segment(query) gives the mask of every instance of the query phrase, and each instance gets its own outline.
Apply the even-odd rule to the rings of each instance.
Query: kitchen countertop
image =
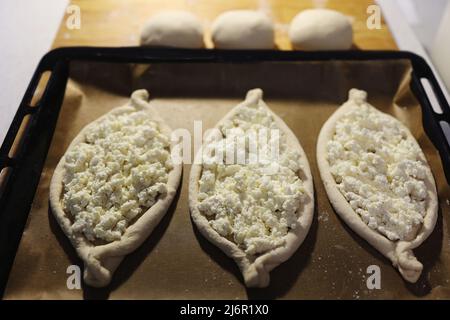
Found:
[[[53,47],[81,45],[116,46],[128,46],[139,45],[139,35],[142,27],[148,18],[159,11],[177,9],[190,11],[199,17],[205,26],[206,34],[206,43],[210,48],[209,27],[216,16],[225,11],[235,9],[258,9],[263,11],[272,18],[276,26],[276,37],[275,41],[279,49],[286,50],[292,49],[287,34],[290,21],[295,15],[302,10],[326,3],[325,7],[339,11],[353,18],[354,38],[355,47],[361,49],[381,49],[388,50],[397,48],[394,40],[385,23],[381,21],[380,29],[369,30],[366,25],[366,21],[369,16],[367,12],[367,7],[375,2],[371,0],[346,1],[338,0],[321,1],[295,0],[234,0],[230,1],[216,0],[173,0],[169,1],[149,0],[98,0],[94,1],[78,0],[72,0],[71,4],[80,7],[81,21],[80,29],[71,29],[67,28],[65,21],[69,16],[67,13],[59,28]]]

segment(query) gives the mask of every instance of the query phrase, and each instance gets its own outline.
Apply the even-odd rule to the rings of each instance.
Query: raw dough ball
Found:
[[[195,15],[185,11],[165,11],[150,18],[144,27],[141,33],[141,45],[146,46],[161,46],[185,48],[204,48],[203,35],[203,28],[201,23]]]
[[[337,11],[326,9],[309,9],[301,12],[295,16],[290,25],[289,36],[294,49],[309,50],[340,50],[349,49],[352,44],[353,32],[351,23],[349,18]]]
[[[249,10],[234,10],[230,11],[227,11],[216,18],[212,25],[212,38],[215,48],[224,49],[272,49],[274,46],[274,29],[272,21],[267,16],[261,12]]]

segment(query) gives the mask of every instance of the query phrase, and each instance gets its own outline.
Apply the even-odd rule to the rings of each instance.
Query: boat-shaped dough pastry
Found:
[[[437,218],[438,207],[436,187],[433,176],[422,150],[408,129],[397,119],[376,109],[367,102],[367,92],[351,88],[348,99],[327,121],[322,128],[317,143],[317,159],[321,177],[331,203],[336,211],[347,225],[389,259],[407,281],[416,282],[421,274],[423,266],[415,257],[412,250],[420,245],[433,231]]]
[[[91,286],[102,287],[109,283],[113,273],[125,256],[133,251],[144,242],[169,208],[178,187],[182,170],[181,164],[174,164],[170,152],[175,146],[170,137],[171,129],[161,120],[148,103],[148,94],[146,90],[136,90],[132,95],[128,104],[114,109],[85,127],[72,142],[56,167],[50,186],[50,203],[52,211],[58,222],[85,264],[84,281]]]
[[[247,287],[266,287],[270,282],[269,272],[287,259],[298,249],[308,232],[312,221],[314,204],[313,183],[307,158],[297,138],[282,120],[269,109],[262,99],[263,90],[255,89],[248,92],[245,100],[234,108],[222,119],[205,139],[202,149],[198,152],[190,173],[189,202],[192,218],[202,235],[236,261],[242,273]]]

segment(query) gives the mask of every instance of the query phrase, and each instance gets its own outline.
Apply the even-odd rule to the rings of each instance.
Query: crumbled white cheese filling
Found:
[[[206,146],[204,154],[202,174],[199,183],[198,208],[202,214],[207,217],[212,228],[222,236],[227,238],[235,243],[250,255],[257,255],[283,245],[285,241],[285,237],[290,229],[296,228],[299,215],[299,209],[304,193],[303,183],[298,176],[300,168],[300,154],[296,151],[289,149],[284,133],[280,132],[271,114],[263,107],[256,104],[251,106],[240,106],[234,117],[220,127],[222,137]],[[211,154],[209,150],[222,151],[224,155],[223,159],[219,159]],[[225,157],[230,152],[235,152],[237,160],[231,163]],[[258,139],[255,143],[255,137],[261,132],[267,133],[267,139]],[[272,154],[272,144],[278,145],[279,154]],[[245,147],[240,149],[236,139],[244,139]],[[237,156],[245,154],[245,162],[239,162]],[[248,146],[254,142],[258,148],[253,149]]]
[[[353,108],[337,121],[334,135],[327,145],[327,158],[334,178],[340,191],[354,210],[368,226],[382,234],[391,240],[412,240],[421,224],[426,213],[426,207],[427,189],[424,182],[427,174],[427,167],[422,161],[423,153],[413,138],[408,135],[407,129],[400,125],[399,121],[379,111],[366,102],[367,92],[351,89],[348,104],[354,104]]]
[[[158,196],[166,193],[167,189],[168,174],[172,168],[170,153],[169,137],[161,132],[157,123],[151,120],[145,111],[141,110],[118,115],[110,115],[98,122],[87,131],[85,141],[78,144],[65,155],[64,173],[63,182],[64,186],[62,202],[63,209],[70,214],[74,221],[72,228],[74,232],[84,234],[89,241],[102,240],[108,242],[119,240],[129,224],[152,206],[157,200]]]

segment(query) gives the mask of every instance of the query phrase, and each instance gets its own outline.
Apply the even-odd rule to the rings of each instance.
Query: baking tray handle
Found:
[[[14,117],[11,125],[7,132],[3,142],[0,148],[0,170],[6,167],[14,167],[17,162],[17,158],[22,154],[21,150],[14,156],[10,156],[10,151],[19,133],[19,130],[24,119],[28,114],[32,117],[29,125],[27,131],[31,131],[31,127],[35,121],[33,122],[34,114],[38,112],[41,102],[48,93],[51,82],[55,82],[56,73],[52,72],[58,65],[44,57],[39,64],[35,71],[22,99],[18,109]],[[53,73],[48,80],[44,91],[41,96],[41,101],[39,101],[32,107],[32,100],[38,87],[39,83],[45,72],[49,71]],[[25,147],[28,134],[25,133],[21,138],[21,144]]]
[[[8,276],[30,209],[53,134],[63,99],[68,77],[68,61],[55,59],[47,54],[41,61],[36,70],[15,115],[11,126],[0,149],[0,170],[8,168],[7,177],[0,186],[0,259],[3,265],[0,269],[0,297],[2,296]],[[49,70],[51,74],[40,99],[34,106],[30,105],[42,75]],[[23,120],[26,115],[31,115],[28,125],[20,139],[20,147],[14,155],[10,156],[10,151],[18,134],[21,135],[20,128]]]
[[[450,107],[440,86],[431,69],[424,59],[416,55],[412,61],[414,66],[414,70],[411,84],[413,92],[417,92],[419,96],[425,97],[424,101],[426,105],[422,106],[423,122],[423,126],[426,133],[438,151],[439,152],[447,182],[450,184]],[[423,87],[425,82],[428,88]],[[433,103],[437,104],[433,108]]]

